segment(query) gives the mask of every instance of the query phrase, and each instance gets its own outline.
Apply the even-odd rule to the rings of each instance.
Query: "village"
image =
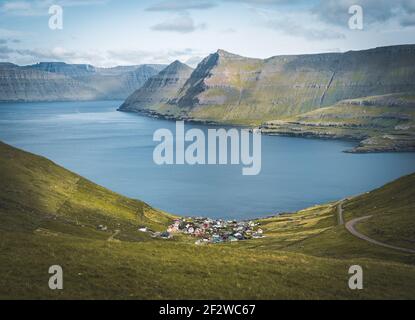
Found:
[[[221,219],[214,220],[214,219],[199,217],[195,218],[191,217],[186,217],[188,218],[175,219],[165,232],[152,232],[145,227],[140,228],[139,231],[144,232],[150,232],[154,238],[171,239],[174,234],[186,234],[196,238],[195,244],[198,245],[211,244],[215,244],[227,242],[234,242],[252,239],[264,238],[263,230],[259,226],[259,222],[247,221],[223,220]]]

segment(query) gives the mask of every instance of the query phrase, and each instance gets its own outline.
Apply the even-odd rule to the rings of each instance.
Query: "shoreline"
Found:
[[[184,123],[219,126],[231,126],[239,128],[247,128],[252,131],[256,130],[260,130],[262,135],[273,136],[277,136],[299,138],[308,139],[331,140],[347,141],[355,143],[356,145],[350,149],[343,150],[344,153],[357,154],[386,153],[410,153],[415,152],[415,145],[406,146],[378,144],[364,143],[378,137],[367,134],[362,134],[358,137],[352,134],[320,133],[315,133],[308,131],[300,131],[296,132],[292,131],[275,131],[266,129],[263,124],[259,126],[238,124],[213,120],[207,120],[181,116],[169,115],[152,110],[130,110],[119,107],[115,111],[139,114],[150,118],[171,121],[184,121]]]

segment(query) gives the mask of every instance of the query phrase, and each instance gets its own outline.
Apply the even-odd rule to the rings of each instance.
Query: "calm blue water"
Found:
[[[218,166],[158,166],[153,163],[153,150],[156,143],[152,141],[154,131],[160,128],[170,128],[174,133],[175,123],[116,111],[121,101],[99,102],[28,103],[0,104],[0,140],[28,151],[45,156],[59,164],[99,184],[127,196],[140,199],[160,209],[183,215],[198,215],[241,219],[265,216],[280,212],[293,211],[316,204],[336,200],[370,190],[401,176],[415,171],[415,154],[346,154],[341,151],[353,146],[352,142],[262,136],[262,170],[259,176],[242,176],[241,167],[228,165]],[[186,124],[186,129],[197,127],[207,131],[208,126]]]

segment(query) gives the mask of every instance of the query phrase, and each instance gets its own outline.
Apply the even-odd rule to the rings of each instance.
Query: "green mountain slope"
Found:
[[[18,232],[48,232],[49,228],[53,232],[64,228],[60,231],[74,235],[89,235],[95,237],[99,234],[101,238],[109,237],[114,230],[122,228],[126,230],[119,236],[128,238],[132,232],[134,236],[139,225],[145,224],[154,229],[163,229],[172,217],[154,209],[140,201],[132,200],[118,195],[60,167],[48,160],[13,148],[0,142],[0,185],[1,219],[0,230]],[[108,231],[101,233],[96,232],[98,225],[107,226]]]
[[[415,256],[372,245],[354,237],[337,224],[336,204],[314,207],[295,214],[261,220],[267,238],[221,245],[195,246],[194,240],[183,236],[177,236],[171,240],[158,240],[136,230],[138,226],[145,225],[162,231],[172,217],[151,208],[142,202],[125,198],[98,186],[46,160],[0,143],[0,299],[15,299],[19,298],[56,299],[76,298],[81,299],[257,299],[312,299],[415,298]],[[380,189],[344,202],[345,220],[370,212],[374,219],[389,219],[387,226],[372,223],[367,232],[375,238],[404,246],[410,246],[413,240],[413,206],[415,179],[413,175],[396,181]],[[348,288],[348,267],[357,264],[362,265],[364,272],[364,290],[353,291]],[[64,291],[53,291],[48,288],[49,266],[60,264],[64,271]],[[108,226],[108,231],[96,230],[99,224]],[[362,233],[366,231],[362,223]]]
[[[177,117],[203,120],[249,124],[258,124],[262,122],[300,114],[319,108],[332,105],[342,100],[370,96],[415,91],[415,45],[404,45],[378,48],[369,50],[341,53],[316,54],[292,56],[278,56],[263,60],[243,57],[220,50],[204,59],[198,66],[177,94],[176,98],[170,101],[169,107]],[[158,109],[163,115],[168,106]]]
[[[415,173],[401,178],[373,191],[337,202],[305,209],[293,215],[287,214],[272,218],[262,220],[263,227],[269,237],[260,240],[255,244],[256,248],[281,250],[309,254],[316,256],[348,259],[367,258],[403,262],[413,265],[415,264],[415,254],[405,253],[375,245],[355,237],[346,230],[343,224],[339,223],[338,206],[342,203],[344,223],[360,217],[371,216],[370,219],[362,221],[357,224],[357,229],[374,240],[408,249],[415,249],[415,200]]]
[[[262,132],[267,134],[340,139],[353,139],[362,141],[352,152],[415,151],[415,95],[409,94],[396,94],[368,97],[341,101],[333,106],[322,108],[296,116],[287,118],[283,120],[269,121],[261,125]]]

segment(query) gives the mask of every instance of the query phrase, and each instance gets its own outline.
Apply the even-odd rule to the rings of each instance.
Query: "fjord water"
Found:
[[[282,212],[289,212],[368,191],[401,176],[415,171],[415,153],[385,154],[349,154],[341,152],[353,146],[354,142],[262,136],[262,172],[257,176],[242,176],[242,166],[226,165],[211,165],[197,166],[183,165],[159,166],[153,163],[153,150],[157,143],[153,141],[153,134],[157,129],[166,128],[174,132],[175,122],[150,118],[137,114],[116,112],[122,101],[96,101],[92,102],[29,103],[0,103],[0,140],[17,147],[46,157],[63,166],[95,182],[121,194],[142,200],[155,207],[177,214],[243,219],[266,216]],[[199,128],[206,131],[210,126],[186,124],[186,129]]]

